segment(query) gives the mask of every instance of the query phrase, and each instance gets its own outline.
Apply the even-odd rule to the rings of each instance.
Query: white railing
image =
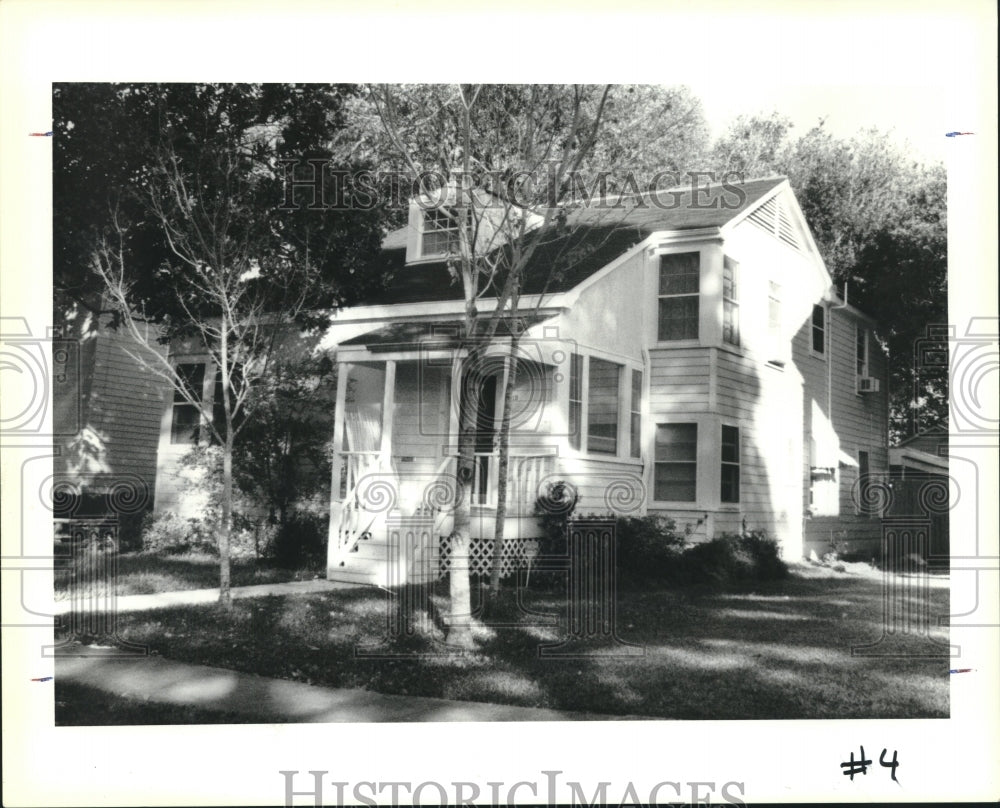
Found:
[[[363,488],[369,487],[381,477],[387,474],[381,453],[376,451],[342,452],[343,471],[342,484],[346,492],[339,504],[339,511],[333,514],[330,540],[333,544],[336,558],[341,560],[344,555],[353,551],[358,543],[371,529],[381,513],[386,509],[371,509]]]
[[[554,470],[553,454],[525,453],[511,452],[508,456],[507,499],[507,513],[513,515],[531,515],[541,480]],[[471,505],[492,508],[497,507],[497,493],[499,482],[499,452],[476,452],[475,457],[474,473],[471,489]]]

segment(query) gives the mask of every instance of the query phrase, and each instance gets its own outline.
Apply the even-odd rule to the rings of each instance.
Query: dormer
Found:
[[[406,264],[444,262],[450,255],[459,253],[459,223],[462,211],[456,207],[458,192],[453,182],[449,187],[415,197],[410,200],[408,222],[406,230]],[[471,227],[474,233],[476,252],[484,254],[497,248],[513,235],[520,234],[523,221],[525,231],[536,228],[543,223],[544,217],[525,208],[518,206],[482,189],[472,189],[466,192],[472,201]]]

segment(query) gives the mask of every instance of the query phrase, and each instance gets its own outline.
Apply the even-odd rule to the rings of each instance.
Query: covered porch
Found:
[[[510,368],[504,344],[487,353],[478,373],[473,396],[463,392],[460,375],[465,355],[425,326],[420,332],[432,338],[401,343],[396,325],[347,341],[338,347],[327,574],[332,577],[389,584],[437,578],[446,565],[441,562],[441,542],[453,529],[457,489],[458,436],[461,407],[472,407],[476,428],[474,477],[463,493],[470,504],[471,538],[493,541],[499,484],[499,457],[495,442],[504,413],[503,393]],[[541,535],[533,510],[540,485],[556,472],[556,451],[543,424],[547,409],[554,403],[550,384],[537,384],[554,376],[553,369],[539,362],[518,365],[519,385],[513,408],[508,472],[505,542],[517,543]]]

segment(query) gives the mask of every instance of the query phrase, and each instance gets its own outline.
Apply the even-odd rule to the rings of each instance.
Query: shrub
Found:
[[[722,584],[744,581],[759,581],[783,578],[787,575],[787,567],[781,559],[777,542],[762,531],[754,531],[743,535],[724,535],[703,543],[692,545],[684,554],[684,568],[686,580],[692,582]]]
[[[274,536],[268,551],[269,556],[281,567],[294,568],[307,565],[312,566],[320,565],[326,560],[327,520],[321,514],[306,512],[294,512],[283,525],[274,525]]]
[[[685,543],[684,536],[676,531],[676,524],[672,519],[659,515],[650,515],[642,517],[620,517],[616,519],[617,555],[619,575],[627,581],[677,581],[683,572],[680,560]]]
[[[211,552],[215,550],[214,543],[206,533],[204,524],[198,519],[185,519],[170,511],[156,514],[149,513],[144,520],[142,530],[142,549],[169,554],[185,552],[192,549],[197,549]]]

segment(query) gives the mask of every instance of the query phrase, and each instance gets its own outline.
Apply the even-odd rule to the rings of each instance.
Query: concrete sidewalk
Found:
[[[116,696],[246,715],[261,723],[289,722],[300,723],[445,721],[597,721],[620,720],[624,717],[431,698],[381,694],[359,689],[338,689],[311,685],[148,656],[74,656],[64,652],[55,659],[55,678],[57,682],[70,682],[98,689]]]
[[[134,612],[185,605],[212,604],[219,600],[219,588],[212,589],[184,590],[158,594],[123,596],[115,599],[116,612]],[[301,581],[232,587],[232,595],[234,599],[269,596],[274,595],[281,596],[297,594],[304,594],[356,588],[367,585],[332,581],[323,578],[309,581]],[[54,615],[68,614],[73,609],[74,599],[55,601]],[[88,609],[93,609],[100,598],[88,598],[83,599],[83,606]]]

